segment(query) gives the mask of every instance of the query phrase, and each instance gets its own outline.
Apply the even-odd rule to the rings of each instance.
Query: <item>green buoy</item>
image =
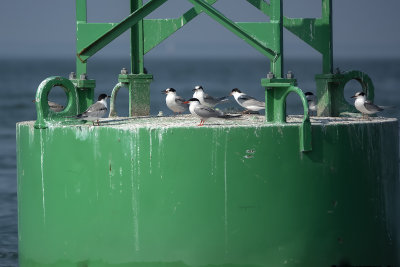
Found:
[[[178,19],[143,19],[167,0],[152,0],[143,5],[142,0],[131,0],[131,14],[119,23],[86,23],[86,0],[77,0],[77,73],[69,78],[51,77],[42,82],[36,93],[37,120],[17,123],[18,199],[19,229],[19,263],[21,267],[36,266],[242,266],[316,266],[399,266],[398,219],[399,208],[398,123],[397,119],[374,117],[362,119],[343,97],[343,88],[348,81],[357,80],[371,101],[374,96],[373,83],[367,74],[358,71],[332,73],[332,43],[331,0],[322,0],[322,17],[313,19],[295,19],[282,16],[282,0],[247,1],[270,17],[270,22],[232,22],[212,6],[216,0],[189,0],[194,6]],[[266,115],[245,115],[234,120],[218,121],[197,128],[198,120],[188,115],[172,117],[149,117],[149,90],[153,75],[143,73],[143,55],[198,15],[203,12],[251,45],[271,61],[271,72],[260,82],[265,89]],[[110,117],[97,127],[65,118],[84,111],[93,101],[95,81],[86,79],[86,60],[126,30],[131,30],[132,73],[122,72],[112,93]],[[323,74],[316,75],[318,103],[318,116],[310,117],[305,96],[293,75],[283,76],[282,27],[289,30],[323,55]],[[62,112],[53,112],[47,104],[48,94],[55,86],[61,86],[67,94],[68,103]],[[129,88],[129,118],[119,118],[114,108],[118,89]],[[286,96],[292,92],[296,93],[303,104],[304,116],[286,116]]]

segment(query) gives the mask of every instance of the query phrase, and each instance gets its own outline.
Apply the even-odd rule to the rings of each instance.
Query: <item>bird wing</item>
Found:
[[[220,98],[215,98],[205,93],[203,93],[203,97],[205,101],[212,102],[221,102],[229,100],[228,97],[229,96],[218,97]]]
[[[367,110],[374,111],[380,111],[384,110],[380,107],[372,103],[372,102],[368,100],[364,102],[364,105]]]
[[[54,102],[50,101],[48,101],[48,106],[49,104],[50,109],[57,112],[63,110],[64,108],[64,106]]]
[[[203,105],[198,105],[194,110],[194,111],[199,117],[203,118],[218,117],[223,115],[223,113],[214,109]]]
[[[102,104],[103,103],[97,102],[96,103],[92,105],[84,112],[83,112],[81,117],[89,117],[87,116],[95,117],[99,117],[103,116],[106,111],[107,111],[107,107]]]
[[[184,101],[185,103],[185,99],[181,98],[183,97],[177,96],[175,98],[175,102],[178,104],[183,104]]]
[[[216,102],[215,98],[205,93],[203,93],[203,97],[205,101],[214,102]]]
[[[265,106],[265,103],[258,100],[250,96],[246,95],[240,95],[237,100],[239,104],[243,105],[244,103],[247,106]]]
[[[377,105],[373,104],[370,100],[366,100],[365,103],[371,104],[378,107],[379,108],[381,109],[379,111],[390,109],[394,109],[397,107],[395,106],[387,106]]]
[[[229,96],[225,96],[217,98],[218,101],[221,102],[229,101]]]

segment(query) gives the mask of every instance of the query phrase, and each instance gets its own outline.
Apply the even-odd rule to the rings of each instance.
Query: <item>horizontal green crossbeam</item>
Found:
[[[279,55],[271,49],[263,45],[260,41],[256,40],[253,36],[249,34],[236,24],[227,18],[221,13],[210,5],[205,2],[201,0],[187,0],[195,6],[200,8],[208,15],[223,26],[245,41],[271,60],[275,62]]]
[[[79,58],[82,62],[86,62],[86,60],[104,47],[127,30],[129,29],[139,21],[141,20],[167,1],[168,0],[152,0],[145,5],[141,8],[131,14],[126,18],[93,42],[77,54]]]

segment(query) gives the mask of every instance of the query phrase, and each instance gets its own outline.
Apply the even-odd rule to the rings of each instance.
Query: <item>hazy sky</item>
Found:
[[[54,58],[69,57],[74,58],[75,52],[75,0],[0,0],[0,11],[0,58],[31,57]],[[333,0],[334,44],[334,57],[400,58],[400,0]],[[159,46],[148,53],[148,57],[159,56],[167,57],[172,56],[227,56],[260,57],[261,54],[210,18],[203,13]],[[88,0],[88,16],[89,22],[118,22],[129,14],[129,0]],[[214,6],[227,16],[235,21],[262,21],[267,19],[263,14],[244,0],[219,0]],[[284,0],[284,15],[291,17],[318,17],[321,13],[321,0]],[[284,39],[285,53],[286,57],[315,57],[319,54],[300,41],[290,33],[285,31]],[[177,17],[192,6],[187,0],[170,0],[148,18],[158,18]],[[124,34],[94,57],[120,57],[129,55],[128,35]]]

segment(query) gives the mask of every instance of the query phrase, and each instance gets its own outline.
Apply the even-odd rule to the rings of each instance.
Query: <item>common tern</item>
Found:
[[[203,126],[205,121],[210,118],[223,118],[225,119],[238,117],[241,115],[232,115],[226,114],[223,112],[201,104],[199,100],[196,98],[192,98],[184,102],[190,104],[189,106],[189,110],[191,114],[198,116],[201,120],[199,125],[197,126]]]
[[[366,99],[366,96],[364,92],[358,92],[353,96],[350,98],[355,98],[355,102],[354,104],[356,109],[362,113],[363,115],[363,117],[373,114],[377,113],[384,110],[385,109],[381,106],[376,105],[374,104],[370,101]]]
[[[48,101],[48,105],[51,111],[52,110],[54,112],[59,112],[63,110],[64,108],[64,106],[55,102],[51,101]],[[36,100],[31,101],[34,103],[36,103]]]
[[[265,109],[265,102],[260,101],[256,99],[241,92],[238,88],[233,88],[230,94],[231,95],[232,95],[240,106],[244,107],[247,111],[252,111],[256,112],[260,110]]]
[[[92,121],[94,126],[94,121],[98,120],[97,121],[97,125],[101,125],[99,123],[99,118],[103,117],[106,114],[107,110],[107,103],[106,99],[110,97],[105,94],[100,94],[98,98],[98,101],[90,106],[86,111],[80,114],[76,115],[76,117],[75,118],[88,121]]]
[[[214,107],[218,104],[229,100],[228,99],[226,96],[218,98],[215,98],[205,93],[203,88],[200,84],[199,86],[195,86],[195,87],[192,91],[194,92],[193,97],[198,99],[202,105],[213,108]]]
[[[184,104],[185,100],[181,97],[176,94],[176,90],[173,88],[167,88],[166,90],[160,91],[165,94],[166,94],[166,103],[167,107],[175,113],[181,113],[185,111],[188,107],[188,104]]]
[[[317,99],[315,95],[311,92],[306,92],[305,95],[307,100],[309,113],[311,114],[313,112],[317,112]]]

